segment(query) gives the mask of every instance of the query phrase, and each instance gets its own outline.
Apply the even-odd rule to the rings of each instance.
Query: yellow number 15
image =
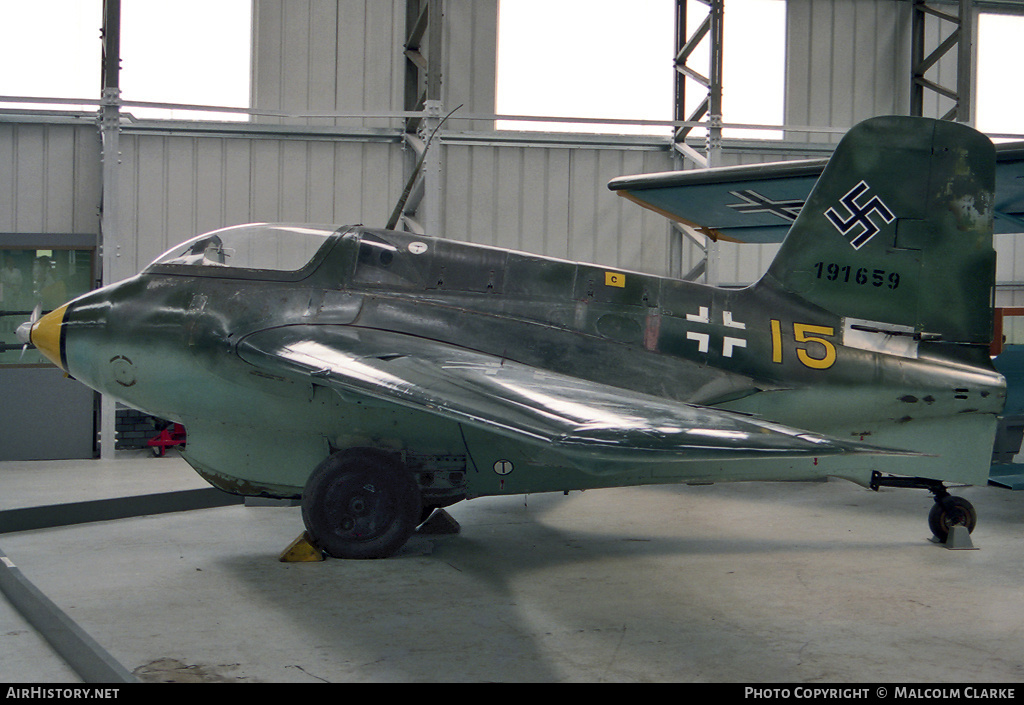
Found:
[[[797,347],[796,352],[798,360],[804,365],[813,369],[828,369],[836,362],[837,354],[836,347],[831,341],[819,336],[834,336],[835,332],[833,327],[797,323],[793,323],[793,330],[795,343],[809,344],[804,347]],[[782,363],[782,345],[781,322],[775,319],[771,319],[772,347],[772,361],[776,363]]]

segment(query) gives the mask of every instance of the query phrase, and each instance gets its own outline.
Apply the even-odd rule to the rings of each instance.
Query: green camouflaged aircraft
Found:
[[[363,227],[251,224],[207,233],[167,253],[131,279],[96,290],[23,327],[21,335],[77,379],[134,407],[187,427],[186,459],[210,484],[232,493],[302,499],[302,515],[315,544],[335,557],[382,557],[399,549],[430,511],[472,497],[659,483],[844,478],[867,487],[924,487],[935,495],[929,524],[941,540],[955,524],[973,528],[977,516],[968,502],[949,495],[943,483],[985,484],[1006,385],[987,355],[992,332],[994,147],[987,138],[962,124],[888,116],[859,124],[839,144],[763,279],[748,288],[734,290],[447,240]]]

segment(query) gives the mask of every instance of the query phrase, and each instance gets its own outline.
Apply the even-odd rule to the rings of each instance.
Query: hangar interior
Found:
[[[362,223],[736,288],[752,283],[766,270],[778,245],[718,242],[615,195],[606,183],[622,175],[828,156],[844,131],[876,115],[918,115],[976,124],[981,25],[991,17],[1021,19],[1019,3],[977,0],[745,0],[775,7],[784,26],[782,116],[755,124],[730,118],[724,36],[742,0],[663,0],[673,42],[666,46],[671,112],[656,116],[498,114],[500,12],[516,0],[257,0],[242,3],[251,38],[249,102],[243,107],[132,99],[118,83],[128,17],[140,5],[127,0],[94,3],[101,82],[95,96],[0,95],[0,252],[35,285],[32,301],[5,280],[0,367],[6,403],[0,411],[0,473],[3,484],[6,634],[0,640],[4,681],[208,680],[237,681],[1015,681],[1023,676],[1019,497],[981,486],[966,491],[983,516],[971,551],[944,550],[922,539],[926,496],[898,489],[870,495],[846,483],[647,488],[476,500],[451,508],[464,530],[458,536],[419,537],[394,560],[284,564],[276,556],[302,529],[295,506],[213,501],[173,449],[161,458],[111,442],[129,411],[93,393],[15,342],[13,332],[35,307],[132,276],[169,248],[202,232],[245,222]],[[997,307],[1024,306],[1024,265],[1015,234],[997,235]],[[629,49],[595,44],[570,25],[560,35],[584,71],[598,76],[631,58]],[[34,607],[15,609],[9,591],[34,592]],[[62,624],[58,645],[37,626],[39,618]],[[1024,330],[1006,319],[1006,342],[1023,342]],[[997,139],[1022,139],[1020,127],[990,134]],[[60,281],[41,284],[43,262]],[[110,503],[145,497],[134,509]],[[183,36],[180,51],[202,52]],[[621,2],[608,14],[630,13]]]

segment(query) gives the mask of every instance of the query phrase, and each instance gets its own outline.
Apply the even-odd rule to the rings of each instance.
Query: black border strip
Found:
[[[0,534],[100,521],[105,521],[147,515],[227,506],[244,503],[244,498],[212,488],[195,489],[145,495],[30,507],[0,511]]]

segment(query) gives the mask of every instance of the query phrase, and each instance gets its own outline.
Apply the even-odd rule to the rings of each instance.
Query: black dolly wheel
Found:
[[[972,504],[965,498],[949,495],[936,499],[929,513],[928,521],[929,527],[934,535],[940,542],[945,543],[952,527],[959,525],[965,526],[969,533],[973,532],[977,522],[977,514]]]
[[[383,558],[391,555],[404,545],[420,521],[421,499],[417,482],[395,454],[371,448],[354,448],[334,454],[318,466],[309,477],[304,489],[301,508],[303,520],[315,543],[329,555],[338,558]]]

